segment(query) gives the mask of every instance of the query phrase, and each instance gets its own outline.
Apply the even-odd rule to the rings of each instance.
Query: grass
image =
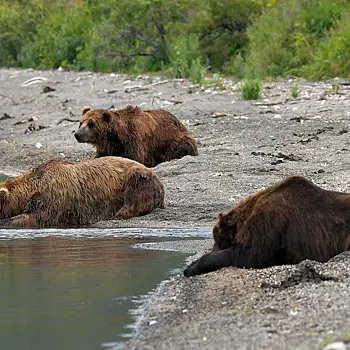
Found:
[[[295,85],[291,87],[291,94],[293,98],[297,98],[299,94],[299,91],[298,86]]]
[[[243,82],[242,91],[242,95],[243,99],[248,100],[255,100],[260,98],[261,90],[261,84],[260,80],[254,79],[250,80],[246,80]]]

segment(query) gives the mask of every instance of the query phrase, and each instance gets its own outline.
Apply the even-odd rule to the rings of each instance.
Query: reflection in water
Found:
[[[32,239],[0,239],[0,333],[1,349],[10,350],[63,350],[79,350],[102,349],[102,344],[126,340],[120,334],[128,332],[124,325],[134,322],[128,311],[136,306],[133,301],[139,294],[146,294],[167,276],[167,272],[175,267],[182,267],[186,255],[180,253],[134,249],[129,246],[136,243],[151,242],[150,238],[141,239],[122,237],[75,238],[49,236]]]

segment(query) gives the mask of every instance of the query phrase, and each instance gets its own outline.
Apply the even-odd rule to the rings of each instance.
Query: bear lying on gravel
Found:
[[[123,109],[113,110],[83,108],[81,122],[79,128],[75,133],[75,137],[79,143],[90,143],[96,147],[96,157],[111,156],[118,156],[128,158],[139,162],[148,167],[153,167],[163,162],[181,158],[187,155],[198,156],[197,144],[192,135],[180,121],[171,113],[161,109],[155,110],[142,110],[137,107],[129,106]]]
[[[22,175],[0,183],[0,227],[65,227],[91,224],[102,220],[113,219],[125,219],[149,213],[157,207],[164,208],[164,187],[157,174],[152,170],[137,162],[128,159],[117,157],[105,157],[75,163],[61,160],[52,160],[28,171]]]
[[[262,268],[277,265],[298,263],[306,259],[325,262],[337,254],[349,250],[350,244],[350,194],[322,189],[303,177],[293,176],[246,197],[226,213],[220,213],[216,224],[213,229],[214,245],[212,251],[204,255],[186,268],[183,274],[187,277],[207,273],[224,267],[233,266],[241,268]]]

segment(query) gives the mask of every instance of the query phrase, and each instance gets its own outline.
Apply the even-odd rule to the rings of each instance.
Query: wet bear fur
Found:
[[[220,213],[216,224],[213,229],[214,245],[212,251],[204,255],[186,268],[183,274],[188,277],[215,271],[224,267],[232,266],[240,268],[263,268],[275,265],[294,264],[308,259],[325,262],[337,254],[349,250],[350,242],[350,194],[326,190],[317,186],[307,179],[299,176],[292,176],[274,185],[247,196],[226,213]]]
[[[147,110],[142,110],[138,107],[128,106],[126,108],[114,110],[83,108],[80,126],[74,135],[79,143],[91,143],[96,149],[96,157],[113,156],[118,156],[128,158],[139,162],[148,167],[153,167],[161,163],[175,159],[181,158],[187,155],[196,156],[198,155],[197,143],[192,135],[187,129],[174,115],[167,111],[161,109]]]
[[[78,162],[71,162],[59,160],[52,160],[32,169],[17,177],[8,179],[0,184],[0,227],[68,227],[88,225],[102,220],[115,219],[126,219],[147,214],[158,207],[164,207],[164,186],[156,173],[152,170],[139,163],[128,159],[117,157],[105,157]]]

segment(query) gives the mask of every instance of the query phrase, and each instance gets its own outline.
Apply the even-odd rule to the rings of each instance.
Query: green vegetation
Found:
[[[244,81],[242,88],[242,95],[243,99],[248,100],[254,100],[259,98],[260,96],[261,87],[261,83],[259,80],[255,79],[251,80],[248,80]]]
[[[291,94],[293,98],[297,98],[299,94],[298,86],[296,85],[295,85],[291,87]]]
[[[135,0],[63,0],[2,0],[0,6],[0,66],[10,66],[40,68],[56,68],[61,66],[74,70],[87,70],[107,72],[124,72],[133,74],[157,72],[167,76],[188,78],[194,83],[201,83],[205,74],[231,75],[239,79],[260,79],[291,75],[314,79],[340,76],[350,78],[350,2],[346,0]]]

